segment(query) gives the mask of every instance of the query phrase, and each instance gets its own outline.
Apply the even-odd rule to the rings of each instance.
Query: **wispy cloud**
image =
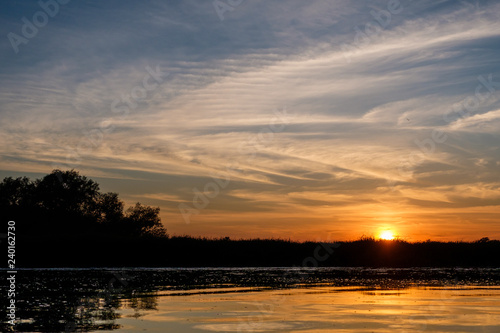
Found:
[[[453,107],[475,93],[478,75],[490,75],[500,83],[498,68],[499,5],[493,1],[481,1],[477,8],[449,1],[438,5],[431,1],[403,3],[405,9],[365,45],[358,46],[347,64],[341,45],[353,42],[357,28],[374,19],[369,11],[385,9],[384,0],[364,5],[351,1],[326,2],[247,2],[220,22],[210,2],[186,1],[178,4],[121,2],[113,4],[69,4],[22,52],[9,54],[9,46],[2,44],[0,100],[0,167],[5,174],[16,171],[48,173],[54,165],[74,165],[90,176],[102,177],[111,191],[115,185],[128,201],[142,201],[161,206],[166,226],[175,233],[208,234],[216,232],[242,236],[254,231],[257,236],[274,235],[284,232],[298,238],[312,238],[319,229],[338,237],[354,237],[370,227],[392,222],[411,236],[413,223],[425,223],[429,230],[429,238],[444,228],[446,218],[478,213],[477,223],[489,227],[493,235],[500,235],[499,229],[491,229],[491,222],[499,216],[487,211],[498,206],[499,118],[498,92],[466,116],[458,117]],[[214,172],[224,171],[231,160],[240,166],[232,174],[231,185],[186,227],[175,205],[191,200],[193,188],[205,184]],[[146,66],[158,65],[170,74],[163,83],[124,118],[112,112],[112,103],[142,81]],[[241,146],[268,124],[275,110],[284,105],[294,116],[292,121],[268,143],[259,146],[252,158],[241,152]],[[80,154],[77,164],[71,154],[91,132],[104,124],[113,126],[91,150]],[[448,139],[428,155],[415,143],[430,138],[434,129],[443,130]],[[14,5],[1,33],[20,29],[20,18],[33,10]],[[414,161],[411,173],[401,174],[400,163],[414,152],[422,156]],[[159,183],[133,188],[132,181],[156,178]]]

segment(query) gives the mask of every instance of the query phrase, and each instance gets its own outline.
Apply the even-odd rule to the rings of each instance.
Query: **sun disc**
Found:
[[[380,234],[379,238],[385,240],[390,240],[394,239],[394,235],[392,231],[388,230],[385,231],[384,231]]]

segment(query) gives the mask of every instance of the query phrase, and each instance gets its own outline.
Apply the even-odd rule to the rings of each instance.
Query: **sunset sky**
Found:
[[[45,10],[35,1],[3,1],[0,7],[0,178],[26,176],[37,179],[57,168],[76,170],[100,183],[101,190],[117,192],[128,206],[136,202],[160,207],[163,222],[171,235],[290,238],[296,240],[348,240],[389,230],[407,240],[474,240],[484,237],[500,239],[500,2],[483,0],[417,1],[278,1],[227,0],[215,1],[68,1],[45,1],[51,4]]]

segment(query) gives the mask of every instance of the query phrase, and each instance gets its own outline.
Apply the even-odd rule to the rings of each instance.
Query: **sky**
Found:
[[[296,240],[348,240],[389,231],[408,241],[433,240],[476,240],[483,237],[500,238],[500,2],[483,0],[287,1],[216,0],[154,1],[1,1],[0,17],[0,178],[26,176],[39,178],[55,169],[74,169],[98,182],[102,192],[117,192],[128,206],[137,202],[161,208],[161,217],[170,235],[243,238],[282,238]]]

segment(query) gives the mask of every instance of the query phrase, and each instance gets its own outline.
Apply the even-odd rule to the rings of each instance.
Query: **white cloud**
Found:
[[[68,39],[60,54],[51,53],[58,37],[71,35],[72,30],[50,28],[52,36],[45,51],[54,56],[35,64],[27,64],[17,73],[4,69],[0,74],[5,87],[0,93],[1,169],[48,172],[53,164],[68,164],[68,157],[88,139],[85,131],[100,130],[101,122],[108,121],[116,127],[103,136],[98,144],[78,154],[76,165],[94,175],[119,176],[121,170],[190,177],[209,177],[212,172],[225,170],[228,163],[238,163],[240,171],[232,173],[233,181],[249,185],[227,193],[238,199],[289,200],[319,197],[356,204],[352,194],[328,192],[317,178],[326,177],[324,183],[363,182],[366,195],[355,194],[364,201],[387,185],[386,178],[408,183],[396,193],[384,194],[384,200],[397,200],[397,195],[416,200],[430,199],[449,204],[449,193],[438,186],[448,186],[446,176],[456,172],[468,185],[475,176],[460,169],[464,165],[484,168],[483,178],[493,176],[498,144],[492,139],[500,130],[500,114],[496,100],[488,101],[476,114],[444,124],[443,117],[477,85],[477,76],[498,71],[497,51],[492,48],[479,52],[477,44],[500,37],[500,21],[488,14],[499,10],[499,5],[489,5],[472,12],[460,6],[452,7],[445,13],[419,12],[426,4],[414,4],[394,19],[393,24],[353,53],[349,64],[340,45],[354,42],[355,31],[342,27],[360,26],[372,19],[365,7],[352,2],[343,1],[332,3],[316,2],[307,6],[297,1],[297,12],[273,5],[260,18],[249,16],[263,4],[251,4],[234,12],[234,21],[216,22],[217,16],[202,21],[190,20],[187,12],[198,20],[202,9],[191,2],[181,8],[157,5],[158,12],[148,9],[137,25],[131,23],[122,32],[110,20],[102,23],[99,16],[91,16],[91,20],[118,29],[108,38],[96,28],[89,31],[87,44],[80,44],[76,37]],[[110,111],[112,101],[142,82],[146,66],[158,65],[170,73],[160,88],[123,119]],[[411,152],[420,152],[414,141],[430,138],[433,128],[444,129],[450,138],[413,165],[410,175],[402,175],[399,168]],[[285,106],[294,118],[252,155],[241,151],[241,146],[258,137],[260,131],[268,130],[275,110]],[[144,192],[144,198],[169,202],[181,199],[177,185],[171,192]],[[423,179],[432,179],[434,183],[422,185]],[[85,36],[85,31],[78,30],[75,36]],[[492,59],[482,59],[486,51]],[[262,35],[269,35],[269,39],[259,40]]]

